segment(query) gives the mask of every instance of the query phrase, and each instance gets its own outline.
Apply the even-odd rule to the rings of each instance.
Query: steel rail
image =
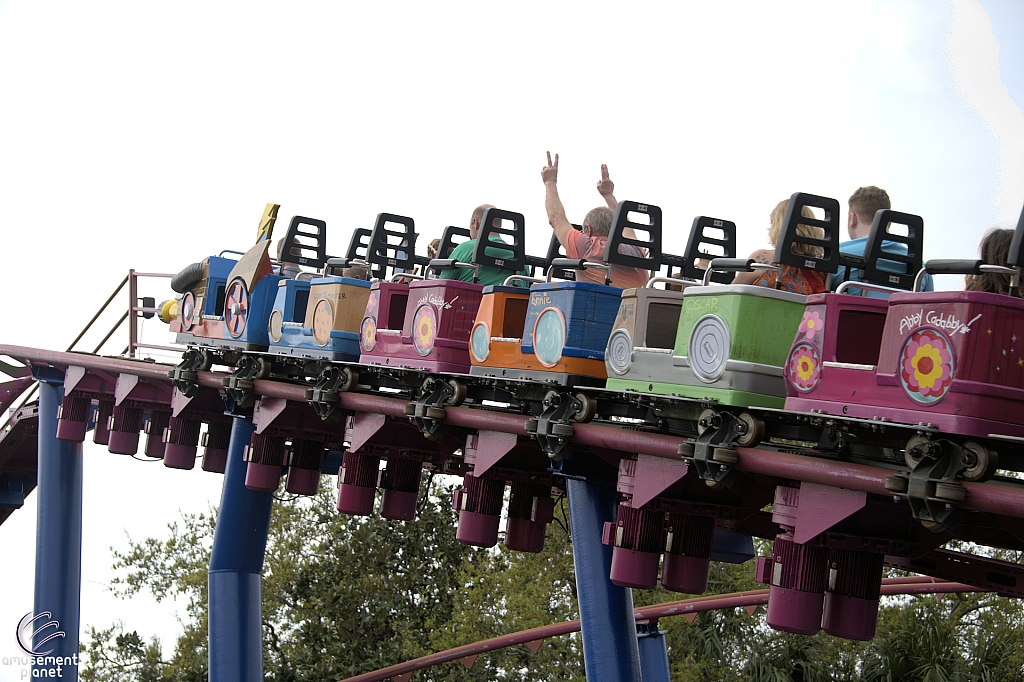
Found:
[[[531,643],[579,631],[580,620],[538,627],[469,644],[425,656],[375,671],[347,678],[341,682],[380,682],[389,678],[396,679],[422,669],[445,663],[520,644]],[[722,595],[710,595],[638,608],[633,611],[636,621],[651,621],[666,617],[695,614],[706,611],[762,605],[768,602],[768,588]],[[881,593],[886,596],[915,594],[967,592],[986,592],[982,589],[956,582],[938,582],[924,576],[912,576],[903,578],[889,578],[882,581]]]
[[[886,496],[892,495],[883,484],[892,471],[884,468],[753,448],[736,448],[739,455],[735,470],[785,479],[803,481]],[[6,355],[27,363],[47,364],[63,369],[72,365],[94,370],[132,374],[151,380],[169,381],[167,373],[174,367],[165,364],[0,344],[0,356]],[[573,441],[585,445],[679,460],[677,449],[683,439],[668,435],[622,429],[598,424],[574,424]],[[963,483],[968,498],[959,505],[966,509],[1024,518],[1024,486],[1001,482]],[[463,428],[489,430],[525,435],[527,416],[465,407],[446,407],[445,423]],[[342,409],[404,418],[407,399],[349,392],[338,395]],[[254,394],[305,403],[305,386],[258,379],[254,384]],[[214,372],[198,372],[198,384],[220,390],[225,374]]]

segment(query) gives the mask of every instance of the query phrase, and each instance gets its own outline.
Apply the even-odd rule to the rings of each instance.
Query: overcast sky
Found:
[[[973,256],[981,233],[997,222],[1015,224],[1024,199],[1024,3],[1012,0],[643,3],[239,3],[39,2],[0,0],[0,245],[5,257],[0,276],[0,342],[63,349],[129,269],[171,273],[209,254],[250,245],[266,202],[281,203],[282,225],[295,213],[328,221],[330,253],[343,253],[352,227],[371,227],[377,212],[411,215],[426,241],[450,224],[466,225],[473,207],[484,202],[526,214],[529,252],[541,254],[549,237],[539,173],[546,149],[561,154],[560,190],[571,220],[602,203],[594,188],[601,163],[609,164],[619,197],[662,206],[668,251],[679,253],[695,215],[732,219],[739,226],[741,254],[765,245],[769,211],[796,190],[835,197],[843,204],[857,186],[874,184],[888,189],[896,209],[924,216],[926,258]],[[125,548],[125,536],[163,535],[166,523],[219,500],[220,477],[199,471],[177,472],[86,446],[82,626],[124,620],[134,629],[173,641],[175,608],[139,598],[126,603],[107,595],[111,545]],[[17,620],[31,608],[35,496],[0,528],[1,633],[12,633]],[[13,636],[1,634],[0,657],[16,652]],[[159,281],[141,292],[165,298],[172,293]],[[942,278],[939,288],[959,288],[957,279]],[[0,665],[0,682],[18,677]]]

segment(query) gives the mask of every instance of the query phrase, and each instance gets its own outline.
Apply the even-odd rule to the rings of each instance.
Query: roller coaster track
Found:
[[[581,626],[579,619],[540,627],[484,640],[428,655],[389,667],[347,678],[342,682],[380,682],[390,679],[396,682],[407,682],[415,671],[458,660],[469,669],[480,654],[522,644],[536,652],[544,640],[579,631]],[[691,621],[699,613],[721,609],[746,608],[752,612],[754,607],[768,603],[768,589],[764,589],[720,595],[705,596],[637,608],[634,613],[637,622],[652,622],[665,617],[682,616]],[[924,577],[883,578],[882,595],[896,595],[937,594],[984,591],[976,587],[953,582],[940,582]]]
[[[734,467],[738,471],[847,489],[875,495],[890,496],[884,481],[893,472],[884,468],[850,462],[817,458],[763,449],[737,447],[738,461]],[[30,364],[63,370],[71,366],[113,374],[128,374],[170,386],[168,375],[173,366],[157,363],[0,344],[0,354]],[[572,440],[578,444],[675,460],[679,459],[678,448],[683,439],[672,436],[628,430],[599,424],[575,424]],[[983,483],[963,482],[968,497],[960,506],[965,509],[1024,519],[1024,485],[1006,481],[991,481]],[[447,407],[444,420],[447,424],[468,429],[525,435],[527,416],[465,407]],[[339,394],[340,406],[344,410],[405,418],[406,399],[352,392]],[[269,380],[255,380],[253,392],[260,396],[283,399],[295,403],[306,403],[305,386]],[[227,373],[199,372],[199,386],[220,390]]]

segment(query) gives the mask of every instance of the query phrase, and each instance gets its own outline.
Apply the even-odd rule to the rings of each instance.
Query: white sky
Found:
[[[465,224],[473,207],[485,202],[526,214],[529,252],[542,253],[548,237],[539,172],[547,149],[561,154],[561,193],[572,220],[602,202],[594,190],[601,163],[609,163],[619,197],[660,205],[666,218],[666,251],[679,253],[696,214],[735,220],[742,254],[764,245],[769,211],[796,190],[845,199],[861,184],[886,187],[898,209],[925,217],[925,258],[973,256],[980,235],[995,222],[1015,223],[1024,197],[1024,5],[1014,0],[873,2],[529,3],[235,3],[39,2],[0,0],[0,245],[6,257],[0,275],[0,342],[63,349],[129,268],[169,273],[214,252],[249,245],[266,202],[282,203],[281,225],[294,213],[327,220],[330,253],[341,254],[353,227],[370,227],[381,210],[412,216],[426,241],[448,224]],[[82,624],[105,626],[119,617],[141,632],[174,640],[174,609],[142,598],[120,603],[102,590],[111,575],[108,547],[157,533],[182,510],[197,511],[218,500],[220,477],[135,462],[87,445]],[[0,631],[7,633],[31,606],[35,496],[1,527]],[[15,652],[13,636],[2,634],[0,656]],[[163,298],[171,292],[159,286],[142,291]],[[946,278],[939,288],[958,288],[956,279]],[[0,682],[15,674],[0,666]]]

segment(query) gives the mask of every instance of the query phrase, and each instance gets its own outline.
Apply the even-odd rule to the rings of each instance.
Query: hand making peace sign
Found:
[[[556,152],[554,162],[552,165],[551,154],[549,150],[547,153],[547,165],[542,170],[542,181],[546,184],[553,184],[557,183],[558,163],[559,156]]]
[[[598,181],[597,186],[597,190],[602,197],[606,196],[614,193],[614,184],[610,178],[607,164],[601,164],[601,180]]]

